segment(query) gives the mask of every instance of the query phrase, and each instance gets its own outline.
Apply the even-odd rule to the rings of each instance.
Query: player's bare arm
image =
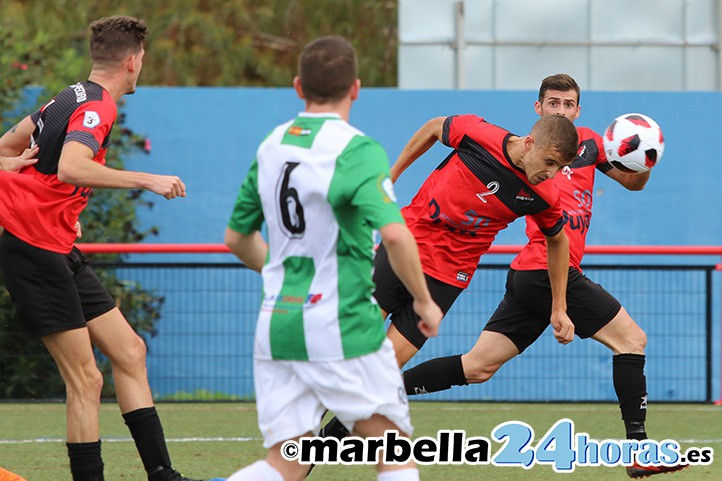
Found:
[[[438,332],[438,327],[443,315],[440,309],[433,300],[427,286],[422,270],[417,246],[413,236],[406,226],[400,223],[392,223],[380,228],[380,234],[388,254],[390,264],[392,268],[414,299],[414,310],[421,319],[419,327],[423,334],[428,337],[436,336]]]
[[[651,171],[636,173],[625,173],[618,169],[612,168],[606,172],[606,175],[619,183],[627,189],[631,191],[641,191],[645,186],[650,177]]]
[[[238,259],[245,264],[248,268],[260,273],[263,267],[268,251],[268,246],[258,230],[250,234],[243,234],[226,227],[224,238],[224,243]]]
[[[546,237],[547,247],[547,256],[548,270],[552,293],[552,306],[550,323],[554,329],[554,335],[558,342],[562,344],[567,344],[573,340],[574,334],[574,325],[566,312],[567,308],[566,295],[569,264],[569,241],[563,228],[556,236]]]
[[[36,156],[39,151],[39,146],[34,146],[36,147],[26,149],[18,156],[4,157],[0,155],[0,170],[15,172],[17,172],[27,166],[35,164],[38,160]]]
[[[418,130],[414,133],[403,149],[398,158],[390,170],[391,181],[395,182],[401,174],[407,168],[417,159],[431,148],[436,142],[442,140],[444,122],[447,117],[436,117],[428,121]]]
[[[94,155],[91,149],[82,143],[72,141],[65,144],[62,150],[58,166],[58,180],[72,185],[95,188],[138,188],[147,190],[169,199],[186,196],[185,186],[179,177],[113,169],[100,164],[92,160]]]
[[[14,157],[19,156],[28,148],[32,134],[35,130],[35,126],[29,115],[5,133],[0,139],[0,156],[9,157]]]

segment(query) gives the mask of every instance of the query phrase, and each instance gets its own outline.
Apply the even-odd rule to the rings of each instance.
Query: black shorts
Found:
[[[521,353],[536,340],[550,324],[551,308],[551,289],[548,271],[544,270],[518,271],[511,268],[508,273],[505,296],[483,330],[505,334],[515,344]],[[575,334],[582,338],[591,337],[614,318],[620,312],[621,304],[603,288],[590,280],[575,268],[570,267],[567,288],[567,313],[575,326]]]
[[[419,350],[428,338],[418,329],[418,323],[420,319],[413,310],[413,298],[400,280],[393,271],[388,260],[388,255],[382,243],[376,252],[374,274],[373,279],[376,286],[374,296],[382,309],[390,314],[390,320],[402,335]],[[425,275],[426,281],[433,300],[437,303],[444,314],[446,314],[464,288],[450,285]]]
[[[86,258],[75,246],[68,255],[53,252],[30,245],[6,231],[0,237],[0,268],[5,278],[5,283],[25,330],[26,337],[39,337],[62,331],[85,327],[87,322],[113,309],[117,305],[89,266]]]

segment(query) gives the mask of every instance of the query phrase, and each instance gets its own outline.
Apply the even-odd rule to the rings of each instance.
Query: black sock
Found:
[[[156,471],[158,467],[170,467],[171,463],[165,440],[162,426],[155,407],[148,407],[135,410],[122,415],[129,429],[134,440],[144,466],[146,472],[150,473]]]
[[[461,360],[461,355],[453,355],[455,356],[442,357],[429,360],[403,372],[404,382],[407,395],[423,394],[446,390],[455,385],[468,385],[465,377]]]
[[[619,404],[623,420],[625,424],[626,435],[628,439],[641,440],[647,439],[645,425],[647,405],[647,399],[646,378],[644,372],[645,356],[637,354],[621,354],[613,356],[613,380],[615,391],[619,400]]]
[[[103,469],[104,465],[101,456],[101,440],[95,442],[77,443],[66,443],[70,464],[73,481],[104,481]]]
[[[334,417],[321,429],[320,434],[321,437],[333,437],[337,439],[342,439],[348,436],[349,432],[343,424],[335,417]]]

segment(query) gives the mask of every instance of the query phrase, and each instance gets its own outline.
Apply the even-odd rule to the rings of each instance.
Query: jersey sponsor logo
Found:
[[[588,230],[591,220],[591,214],[587,212],[587,213],[570,214],[565,211],[563,213],[564,222],[567,223],[572,230],[581,230],[581,234],[584,234]]]
[[[86,111],[84,115],[83,126],[90,129],[94,128],[100,124],[100,118],[97,112],[93,111]]]
[[[293,126],[289,128],[288,133],[289,135],[300,136],[307,136],[311,134],[313,130],[305,128],[304,128],[297,126]]]
[[[392,202],[396,202],[397,200],[393,187],[393,183],[390,178],[386,177],[381,183],[381,187],[386,197]]]
[[[466,220],[456,220],[442,211],[440,206],[436,200],[432,199],[429,203],[430,210],[429,215],[433,224],[441,224],[451,232],[455,232],[472,236],[476,236],[478,229],[488,226],[490,222],[490,218],[480,215],[472,209],[467,210],[464,214]]]
[[[517,202],[518,201],[525,202],[532,202],[536,199],[533,196],[533,194],[523,187],[518,193],[516,197]]]
[[[71,85],[75,93],[76,97],[76,103],[80,103],[86,101],[87,99],[87,93],[84,86],[80,83],[76,83],[76,84]]]
[[[278,295],[269,294],[264,296],[262,309],[264,310],[283,311],[281,310],[304,308],[311,307],[318,303],[323,297],[323,293],[310,293],[307,297],[300,296]]]
[[[476,196],[484,203],[488,202],[485,197],[490,195],[494,195],[499,189],[500,185],[498,181],[491,181],[485,186],[489,189],[487,192],[477,193]]]
[[[458,271],[456,277],[457,281],[464,282],[468,282],[469,278],[469,274],[465,272],[461,271]]]

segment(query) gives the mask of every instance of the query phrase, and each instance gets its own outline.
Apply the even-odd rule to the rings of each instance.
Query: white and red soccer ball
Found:
[[[648,116],[638,113],[629,113],[620,116],[613,120],[604,132],[603,138],[604,150],[608,160],[614,167],[622,171],[631,173],[648,172],[661,158],[664,151],[664,139],[663,134],[658,124]]]

